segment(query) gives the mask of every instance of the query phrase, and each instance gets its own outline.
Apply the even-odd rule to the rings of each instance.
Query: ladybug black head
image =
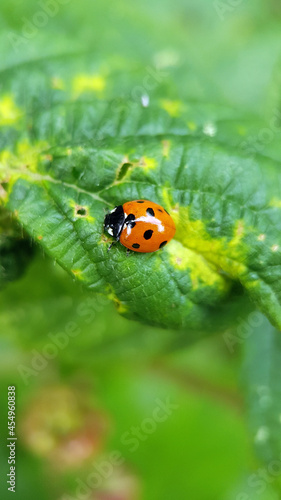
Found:
[[[119,240],[124,224],[125,220],[125,216],[124,211],[122,205],[118,205],[120,206],[115,207],[115,209],[105,216],[104,223],[104,227],[107,232],[117,240]]]

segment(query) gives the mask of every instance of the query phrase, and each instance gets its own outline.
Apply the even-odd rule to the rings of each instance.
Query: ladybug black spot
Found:
[[[160,212],[163,213],[163,210],[161,209],[156,209]]]
[[[149,215],[154,216],[155,214],[153,209],[149,207],[148,209],[147,207],[146,213]]]
[[[131,213],[131,214],[128,215],[126,219],[125,223],[132,228],[136,225],[135,220],[135,215]]]
[[[153,233],[153,230],[146,230],[144,233],[144,239],[148,240],[152,237]]]
[[[144,203],[144,201],[142,200],[138,200],[137,203]]]
[[[164,247],[167,243],[167,241],[163,241],[160,245],[159,248],[160,248]]]
[[[140,247],[141,246],[137,243],[134,243],[132,246],[132,248],[136,248],[136,249]]]

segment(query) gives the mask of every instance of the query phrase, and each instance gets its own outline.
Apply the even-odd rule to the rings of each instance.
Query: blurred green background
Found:
[[[21,500],[61,500],[85,498],[92,500],[165,500],[190,498],[194,500],[256,500],[257,490],[249,485],[249,477],[261,467],[253,454],[244,418],[238,371],[241,361],[238,349],[231,355],[222,338],[217,336],[187,347],[183,334],[149,327],[120,318],[111,302],[84,290],[36,247],[34,259],[21,279],[0,291],[0,399],[1,429],[0,464],[1,470],[0,499],[10,498],[5,481],[7,470],[7,385],[17,385],[17,497]],[[132,61],[130,71],[134,71],[136,59],[144,68],[156,62],[178,67],[178,80],[174,81],[173,92],[196,102],[224,102],[265,119],[271,115],[279,90],[277,66],[280,50],[281,4],[274,0],[258,0],[254,2],[160,0],[126,1],[60,1],[4,0],[1,4],[0,31],[1,68],[8,68],[32,59],[36,61],[57,53],[70,57],[74,53],[92,52],[113,55]],[[34,29],[34,17],[45,8],[52,12],[44,26]],[[258,495],[261,500],[277,500],[277,496],[269,484]],[[65,331],[69,332],[65,346],[54,347],[54,339],[65,339]],[[112,452],[118,452],[119,463],[112,466]],[[129,90],[125,73],[119,83]],[[155,419],[155,410],[162,407],[161,420]],[[86,487],[91,476],[97,487]],[[28,38],[22,33],[26,26],[32,35]],[[15,35],[25,38],[17,45]],[[172,405],[166,412],[167,400]]]

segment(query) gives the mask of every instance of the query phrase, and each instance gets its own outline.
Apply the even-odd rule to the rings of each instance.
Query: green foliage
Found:
[[[121,91],[123,78],[122,68],[116,73],[119,57],[105,71],[99,62],[100,48],[97,56],[70,56],[61,70],[62,56],[14,68],[5,76],[2,93],[4,148],[1,154],[2,178],[5,182],[4,202],[30,235],[63,267],[85,285],[96,291],[109,294],[117,303],[121,313],[149,324],[194,330],[225,328],[222,315],[230,314],[229,303],[233,303],[233,282],[241,283],[254,302],[277,327],[281,325],[280,288],[278,281],[281,242],[279,186],[280,176],[277,162],[259,155],[253,158],[240,146],[244,120],[232,121],[227,133],[233,137],[230,145],[224,125],[225,116],[230,110],[193,106],[187,101],[173,99],[171,90],[174,74],[163,74],[154,68],[144,69],[139,62],[138,78],[154,83],[148,107],[142,105],[140,93],[128,59],[121,62],[124,68],[128,67],[127,86],[132,87],[131,96],[117,98]],[[147,255],[131,254],[128,259],[120,244],[108,252],[109,240],[102,231],[105,212],[118,204],[137,198],[150,199],[165,206],[174,218],[177,228],[175,239],[163,251]]]
[[[26,362],[31,367],[33,348],[43,353],[51,333],[65,332],[66,322],[73,321],[80,332],[45,370],[29,381],[33,390],[42,375],[47,382],[62,377],[69,385],[82,374],[88,381],[97,377],[100,385],[100,399],[113,415],[120,434],[146,417],[153,407],[152,395],[174,396],[182,409],[133,457],[115,434],[113,446],[121,447],[127,461],[140,471],[146,482],[145,499],[180,497],[206,498],[206,486],[215,498],[256,500],[257,491],[247,476],[247,468],[258,473],[260,465],[250,458],[241,418],[194,397],[178,387],[184,376],[168,387],[165,379],[151,378],[151,359],[186,346],[208,334],[226,331],[244,347],[244,390],[252,436],[270,479],[260,498],[273,500],[269,483],[280,489],[280,480],[270,473],[272,462],[280,459],[280,360],[281,298],[280,81],[279,60],[280,8],[274,0],[230,6],[230,2],[147,0],[133,6],[121,0],[95,1],[85,0],[85,5],[74,1],[65,8],[61,5],[42,30],[35,27],[31,38],[24,37],[23,18],[31,22],[36,13],[33,1],[18,3],[16,17],[13,3],[4,2],[0,41],[0,179],[1,183],[0,272],[1,302],[1,368],[8,377]],[[108,252],[111,238],[103,232],[104,215],[116,205],[141,197],[160,203],[170,212],[178,228],[174,239],[161,251],[151,254],[129,254],[119,243]],[[237,360],[228,356],[216,338],[183,355],[183,374],[189,362],[196,373],[202,367],[203,388],[208,394],[210,380],[218,384],[218,394],[237,410],[236,396],[224,398],[223,384],[231,393],[234,383],[228,370],[237,369]],[[268,318],[246,339],[240,337],[239,324],[252,308],[258,309]],[[36,246],[52,259],[36,258],[25,279],[10,283],[22,275]],[[128,322],[115,315],[104,297],[113,300],[120,314],[135,321]],[[137,373],[135,361],[149,364],[148,373]],[[181,455],[181,468],[178,461],[179,443],[188,443]],[[182,463],[189,463],[190,478],[182,474]],[[222,20],[215,4],[226,4]],[[27,458],[26,475],[33,467],[33,459]],[[158,455],[164,441],[167,451],[165,458]],[[31,390],[21,384],[23,400]],[[177,365],[179,355],[174,355],[170,365]],[[192,375],[188,387],[197,387]],[[61,268],[65,269],[76,283],[71,282]],[[227,494],[229,483],[238,485]]]
[[[281,412],[281,339],[280,332],[275,330],[265,318],[262,323],[253,334],[249,336],[245,344],[244,367],[244,375],[243,379],[245,383],[250,428],[257,452],[260,458],[266,463],[272,477],[281,486],[280,475],[281,453],[281,438],[280,434]]]

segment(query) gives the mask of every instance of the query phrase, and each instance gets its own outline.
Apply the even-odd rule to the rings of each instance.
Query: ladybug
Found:
[[[146,253],[153,252],[165,246],[173,237],[176,230],[174,222],[170,215],[162,206],[150,201],[139,199],[141,200],[130,201],[116,207],[108,214],[105,216],[104,227],[107,232],[128,249],[137,252]]]

